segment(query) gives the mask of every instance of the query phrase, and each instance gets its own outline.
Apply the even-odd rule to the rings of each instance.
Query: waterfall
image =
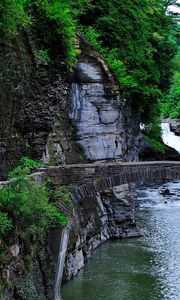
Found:
[[[175,135],[174,133],[170,131],[170,124],[168,123],[163,123],[161,124],[162,132],[162,138],[164,143],[169,146],[173,148],[179,153],[180,153],[180,137]]]
[[[59,250],[57,266],[55,280],[54,296],[54,300],[59,300],[61,299],[60,292],[61,285],[63,273],[64,264],[65,260],[67,247],[68,243],[69,235],[69,230],[70,230],[69,226],[65,226],[67,227],[63,228],[61,238]]]

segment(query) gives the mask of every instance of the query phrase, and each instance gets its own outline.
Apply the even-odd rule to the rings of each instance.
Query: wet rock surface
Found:
[[[180,156],[178,152],[174,149],[166,145],[164,153],[162,153],[154,149],[148,142],[144,140],[144,141],[142,144],[141,148],[139,152],[139,159],[142,161],[162,161],[166,160],[175,161],[180,161]]]
[[[158,186],[153,185],[146,188],[145,187],[137,188],[136,191],[136,195],[134,199],[135,201],[135,206],[139,208],[145,207],[146,208],[153,208],[151,207],[159,208],[157,207],[164,208],[170,208],[175,206],[173,205],[178,205],[180,197],[180,189],[179,191],[180,186],[180,182],[178,181],[174,181],[172,182],[166,183],[160,186],[156,185]]]
[[[13,42],[8,44],[1,41],[0,65],[1,73],[0,83],[1,87],[0,96],[0,177],[2,177],[16,164],[18,159],[23,155],[27,155],[37,159],[41,158],[47,142],[48,135],[52,130],[54,123],[56,114],[61,111],[64,111],[64,107],[68,84],[63,79],[63,71],[59,69],[53,64],[49,65],[39,60],[38,63],[35,54],[37,48],[33,49],[36,45],[36,37],[30,38],[26,33],[19,35]]]
[[[176,135],[180,136],[180,120],[178,119],[171,119],[170,121],[170,125],[171,129]]]
[[[6,43],[1,40],[0,65],[1,72],[0,85],[1,86],[0,93],[0,178],[4,178],[9,170],[16,164],[20,157],[24,156],[28,156],[35,159],[41,159],[45,162],[54,165],[65,162],[70,163],[80,162],[81,158],[75,145],[71,126],[68,119],[67,108],[67,95],[69,90],[68,73],[64,66],[64,63],[61,51],[48,63],[41,59],[37,58],[38,44],[38,38],[30,32],[21,34],[12,42]]]
[[[105,74],[97,61],[90,59],[85,58],[81,58],[74,75],[74,82],[71,87],[69,98],[69,117],[73,125],[76,129],[76,142],[81,145],[84,150],[86,157],[91,160],[113,159],[128,160],[138,160],[138,151],[142,138],[139,127],[139,118],[137,114],[125,105],[125,101],[121,96],[118,87],[113,84],[107,82],[107,77],[105,81]]]
[[[74,211],[73,219],[68,248],[64,273],[64,280],[68,280],[72,277],[76,275],[79,270],[83,267],[86,260],[91,257],[92,251],[107,240],[114,238],[121,238],[139,236],[140,234],[136,227],[134,219],[134,203],[132,190],[128,184],[124,184],[111,190],[111,189],[106,190],[101,194],[97,195],[97,197],[92,197],[85,199],[78,203],[76,208]]]
[[[100,63],[97,62],[97,59],[83,55],[80,55],[78,59],[78,62],[74,71],[70,79],[71,82],[80,83],[101,83],[103,84],[107,82],[107,77]]]

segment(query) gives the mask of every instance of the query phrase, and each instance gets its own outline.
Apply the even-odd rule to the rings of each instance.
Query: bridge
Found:
[[[65,165],[42,168],[39,169],[41,175],[50,177],[53,183],[60,186],[64,185],[68,186],[74,201],[80,200],[97,194],[98,192],[102,192],[110,188],[127,183],[131,184],[140,185],[159,184],[164,182],[176,180],[180,180],[180,161],[147,161],[145,162],[110,162],[99,162],[87,164]]]

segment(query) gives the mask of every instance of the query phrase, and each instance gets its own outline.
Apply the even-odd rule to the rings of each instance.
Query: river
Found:
[[[144,231],[144,235],[142,238],[110,241],[103,245],[94,252],[92,258],[79,273],[75,279],[63,285],[62,290],[62,299],[65,300],[180,300],[180,182],[176,183],[169,183],[158,188],[146,188],[138,190],[137,207],[136,219],[138,224]],[[173,195],[169,196],[164,196],[161,194],[167,187]]]

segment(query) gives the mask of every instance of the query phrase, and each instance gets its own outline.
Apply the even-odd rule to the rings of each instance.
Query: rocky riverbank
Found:
[[[69,279],[77,274],[79,270],[83,267],[86,260],[91,257],[92,251],[109,239],[116,238],[124,238],[140,236],[140,233],[136,226],[134,218],[134,200],[132,188],[129,184],[125,184],[112,189],[107,189],[96,197],[90,197],[79,202],[75,207],[72,221],[69,241],[64,272],[64,280]]]

